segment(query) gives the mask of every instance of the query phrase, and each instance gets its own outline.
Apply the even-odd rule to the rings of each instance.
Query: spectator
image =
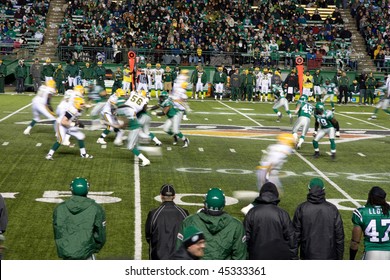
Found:
[[[35,58],[34,61],[34,62],[30,67],[30,74],[32,77],[35,94],[37,92],[42,83],[41,80],[42,66],[43,65],[39,64],[39,58]]]
[[[358,96],[360,92],[360,88],[357,80],[354,80],[351,85],[350,85],[348,94],[349,96],[349,101],[352,101],[353,96]]]
[[[51,63],[51,59],[49,58],[46,59],[46,64],[43,65],[42,70],[42,76],[45,77],[45,82],[46,82],[53,79],[54,71],[55,73],[55,68],[53,64]]]
[[[189,226],[184,229],[183,234],[183,242],[179,249],[172,254],[169,258],[171,260],[197,260],[201,259],[204,255],[204,250],[206,245],[205,238],[204,234],[194,226]]]
[[[54,209],[53,218],[53,224],[55,241],[57,249],[58,256],[63,259],[86,260],[91,260],[95,259],[95,254],[99,252],[103,247],[106,241],[106,227],[105,212],[103,208],[93,200],[87,197],[90,186],[88,181],[84,178],[77,177],[71,182],[70,187],[72,195],[70,199],[61,203]]]
[[[323,181],[318,178],[313,178],[308,184],[309,192],[307,196],[307,201],[299,205],[294,213],[293,224],[295,231],[296,248],[300,247],[300,259],[307,260],[342,260],[344,249],[344,234],[342,218],[336,206],[326,201],[325,196],[325,187]]]
[[[0,57],[0,93],[4,93],[5,91],[5,78],[7,75],[7,67],[4,63],[3,65],[3,61]]]
[[[195,214],[189,216],[182,222],[181,230],[178,235],[178,244],[180,244],[184,241],[182,237],[184,232],[184,229],[189,226],[194,226],[204,233],[205,239],[207,242],[203,258],[205,260],[246,260],[246,255],[245,232],[241,222],[227,213],[223,211],[225,204],[225,196],[222,190],[218,188],[211,188],[206,194],[204,202],[204,208],[199,211]]]
[[[256,198],[256,206],[251,209],[246,215],[244,221],[244,225],[246,232],[246,237],[248,252],[248,256],[250,260],[287,260],[296,259],[297,255],[296,248],[294,248],[294,230],[288,212],[277,206],[280,201],[279,193],[274,183],[268,182],[261,187],[259,197]]]
[[[5,239],[3,235],[6,231],[8,223],[8,214],[5,202],[3,197],[0,193],[0,260],[4,259],[3,258],[3,250],[5,249],[3,245],[2,244]]]
[[[371,188],[368,194],[368,198],[365,206],[355,209],[352,215],[352,222],[354,226],[352,230],[352,235],[350,247],[350,260],[354,260],[356,256],[361,238],[364,234],[364,251],[363,260],[390,260],[390,242],[388,237],[389,231],[388,233],[390,214],[390,206],[386,201],[386,193],[382,188],[375,186]]]
[[[176,238],[182,222],[188,215],[188,211],[178,206],[174,203],[175,195],[175,190],[171,184],[165,184],[161,187],[160,194],[162,203],[159,207],[149,211],[145,225],[145,236],[149,246],[149,259],[154,260],[162,260],[167,259],[175,252]],[[186,250],[190,244],[186,244]]]
[[[16,92],[19,93],[24,93],[25,89],[25,85],[24,85],[26,77],[27,77],[27,67],[24,63],[24,59],[20,59],[18,62],[18,64],[15,69],[16,87]]]

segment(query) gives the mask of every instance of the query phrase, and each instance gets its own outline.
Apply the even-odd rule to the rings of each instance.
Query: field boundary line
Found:
[[[0,122],[1,122],[11,117],[16,114],[32,105],[32,103],[29,104],[21,108],[5,117],[1,119],[0,118]]]
[[[139,161],[138,157],[134,156],[135,160],[134,165],[134,205],[135,209],[134,230],[134,246],[135,244],[134,251],[134,260],[141,260],[142,258],[142,223],[141,206],[141,202],[140,179],[140,172]]]
[[[263,125],[253,119],[247,115],[241,112],[236,109],[235,109],[220,101],[218,101],[219,103],[232,110],[246,118],[252,121],[256,124],[261,127],[263,127]]]

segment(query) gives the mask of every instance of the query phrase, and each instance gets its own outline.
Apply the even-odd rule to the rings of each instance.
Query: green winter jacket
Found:
[[[181,229],[178,236],[182,236],[184,228],[185,228],[191,225],[194,226],[204,233],[206,244],[203,260],[245,260],[247,257],[247,250],[245,236],[245,230],[241,221],[224,212],[219,212],[221,215],[211,215],[207,213],[207,210],[203,210],[195,214],[188,216],[182,223]],[[179,238],[177,246],[181,245],[181,241]]]
[[[213,79],[213,83],[215,84],[220,83],[224,83],[225,85],[227,81],[227,77],[226,73],[217,71],[214,74]]]
[[[87,80],[92,80],[96,78],[95,75],[95,70],[91,67],[85,67],[81,69],[81,78]]]
[[[81,260],[89,258],[93,254],[99,252],[104,245],[106,241],[105,213],[102,207],[93,200],[86,197],[73,195],[70,199],[59,204],[55,209],[53,215],[53,222],[55,242],[57,247],[57,252],[59,257],[65,259],[76,259]]]
[[[74,77],[73,78],[79,75],[79,66],[75,64],[71,65],[73,64],[68,64],[65,69],[65,75],[70,77]]]
[[[18,65],[15,69],[15,78],[26,78],[27,76],[27,69],[26,65],[23,64],[23,66]]]
[[[44,66],[43,64],[42,71],[42,76],[45,77],[53,77],[55,70],[56,70],[53,64],[45,64]]]

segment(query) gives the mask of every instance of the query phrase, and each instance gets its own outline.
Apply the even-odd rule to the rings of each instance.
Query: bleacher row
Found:
[[[27,58],[32,56],[40,45],[41,45],[43,40],[36,35],[37,26],[32,26],[28,25],[28,22],[23,22],[23,18],[15,18],[15,14],[22,6],[16,4],[12,4],[12,9],[9,9],[5,12],[0,13],[0,23],[3,23],[5,25],[11,25],[12,29],[17,25],[21,26],[24,23],[27,25],[27,31],[22,34],[21,32],[15,32],[13,36],[7,36],[7,33],[3,33],[4,28],[1,31],[0,38],[1,36],[0,47],[0,55],[13,57],[20,58]],[[32,18],[27,18],[30,20],[35,17],[43,16],[44,21],[39,24],[39,29],[44,29],[45,23],[45,14],[39,14],[35,13],[34,9],[34,5],[38,4],[34,1],[27,1],[26,5],[22,8],[27,9],[29,8],[31,12]],[[47,12],[49,6],[49,2],[45,0],[44,5]],[[4,11],[6,5],[0,4],[0,8]],[[9,29],[9,26],[5,26],[5,28]]]

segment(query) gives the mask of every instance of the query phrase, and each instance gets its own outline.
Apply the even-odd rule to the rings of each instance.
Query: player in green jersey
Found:
[[[313,157],[318,158],[320,154],[319,147],[319,141],[326,135],[330,136],[329,137],[331,152],[331,158],[334,160],[336,156],[336,148],[335,137],[336,127],[339,127],[338,123],[333,114],[330,110],[325,110],[323,103],[317,103],[316,106],[314,115],[316,120],[315,127],[315,131],[312,135],[316,137],[313,140],[313,145],[315,152]]]
[[[277,109],[283,106],[290,119],[290,124],[292,124],[292,115],[289,109],[288,101],[286,98],[285,92],[284,91],[281,85],[275,85],[277,84],[273,85],[272,86],[272,92],[274,95],[276,99],[275,98],[275,103],[272,108],[275,113],[276,113],[278,117],[277,122],[280,122],[281,117],[282,119],[282,113]]]
[[[352,216],[352,222],[354,226],[352,231],[352,235],[350,247],[350,258],[351,260],[355,259],[362,234],[364,237],[364,253],[363,260],[390,260],[390,240],[389,236],[390,232],[390,206],[386,201],[386,193],[381,187],[373,186],[369,192],[367,202],[365,206],[355,209]]]
[[[303,95],[299,98],[296,108],[294,113],[298,115],[298,118],[293,127],[292,132],[296,146],[297,149],[300,149],[303,143],[308,130],[310,127],[311,116],[312,116],[314,111],[314,107],[309,103],[307,101],[307,97]],[[301,135],[298,141],[298,132],[301,127],[302,131]]]

